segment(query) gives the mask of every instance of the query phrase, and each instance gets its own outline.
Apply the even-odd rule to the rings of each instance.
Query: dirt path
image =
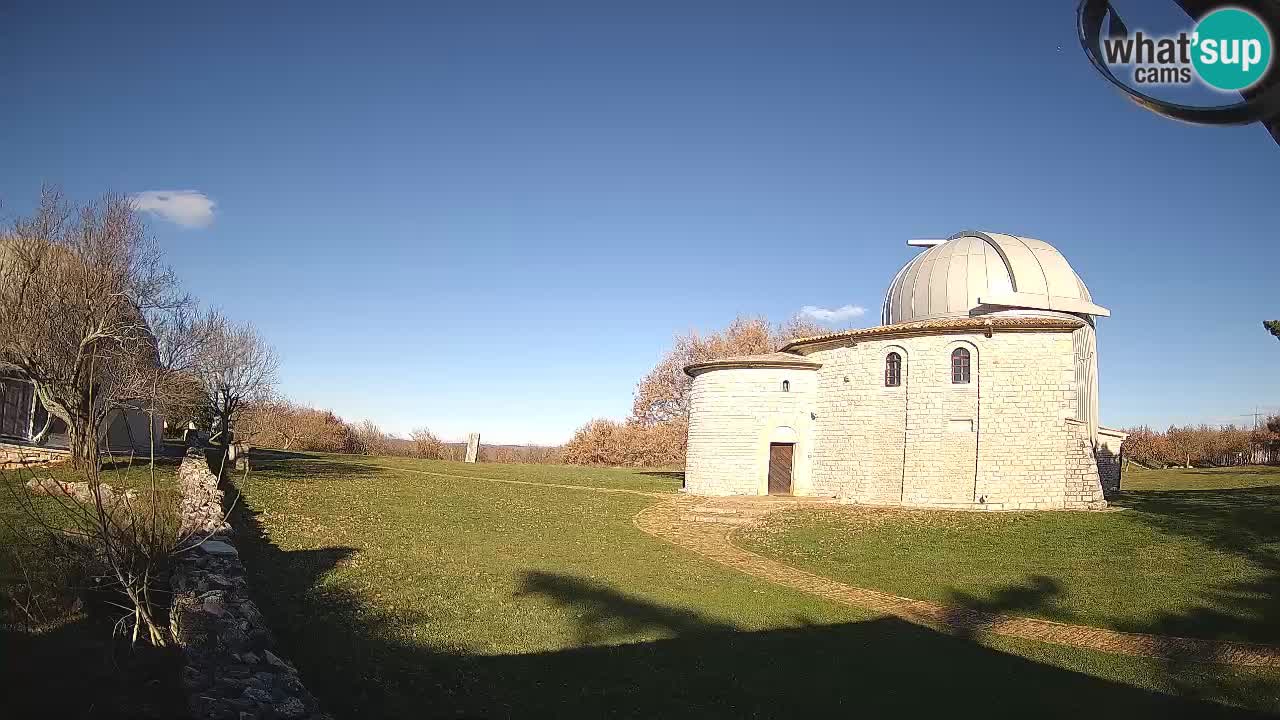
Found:
[[[912,599],[849,585],[780,563],[737,546],[731,539],[735,529],[756,523],[767,514],[783,509],[821,504],[825,501],[802,498],[743,497],[701,498],[627,489],[549,483],[447,473],[380,465],[381,469],[433,476],[515,485],[535,486],[605,493],[638,495],[661,500],[635,515],[632,522],[640,530],[726,566],[777,585],[799,590],[834,602],[880,612],[949,633],[976,636],[987,634],[1020,638],[1117,654],[1172,660],[1280,668],[1280,648],[1266,645],[1131,633],[1046,620],[989,613]]]
[[[737,528],[754,523],[772,511],[815,503],[792,499],[762,498],[679,498],[645,508],[632,519],[638,529],[751,576],[840,603],[880,612],[946,632],[974,636],[987,634],[1027,639],[1117,654],[1173,660],[1253,666],[1280,667],[1280,648],[1266,645],[1194,639],[1125,632],[1037,619],[988,613],[905,598],[873,590],[851,586],[780,563],[735,545],[731,535]]]

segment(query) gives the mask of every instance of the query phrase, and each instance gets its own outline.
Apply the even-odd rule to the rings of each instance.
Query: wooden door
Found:
[[[768,484],[768,494],[773,495],[791,495],[792,489],[793,454],[794,445],[775,443],[770,445]]]

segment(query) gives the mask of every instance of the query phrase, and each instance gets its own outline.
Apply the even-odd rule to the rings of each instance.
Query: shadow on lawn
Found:
[[[799,618],[800,628],[744,632],[722,621],[682,608],[662,605],[583,578],[547,572],[526,572],[519,595],[535,595],[574,611],[582,647],[520,655],[495,656],[470,654],[414,642],[402,632],[406,624],[430,619],[381,609],[348,588],[322,582],[323,576],[351,555],[352,548],[286,552],[269,542],[252,510],[236,512],[240,547],[258,603],[271,622],[285,653],[300,667],[308,686],[337,717],[598,717],[603,715],[649,717],[802,717],[904,715],[996,715],[1077,716],[1087,713],[1131,717],[1213,717],[1245,714],[1228,708],[1151,692],[1031,661],[890,617],[835,625],[813,625]],[[1003,597],[1018,605],[1051,600],[1055,589],[1034,581],[1027,591],[1013,590]],[[663,640],[613,645],[639,631],[670,636]],[[1184,689],[1192,697],[1204,683],[1189,680]]]
[[[986,627],[985,615],[1011,615],[1011,616],[1034,615],[1051,618],[1061,622],[1072,622],[1073,616],[1067,609],[1059,607],[1057,601],[1063,590],[1061,582],[1054,578],[1042,575],[1032,575],[1023,583],[1006,585],[992,590],[986,598],[959,591],[950,592],[944,604],[953,609],[943,621],[957,637],[971,638]]]
[[[183,664],[175,652],[145,648],[130,649],[126,640],[112,636],[111,621],[99,618],[81,617],[37,635],[0,627],[0,715],[13,718],[73,718],[103,720],[170,720],[187,716],[186,704],[177,673]]]
[[[639,471],[635,474],[646,476],[662,478],[666,479],[684,481],[685,477],[685,472],[681,471],[662,471],[654,470],[652,471]]]
[[[331,459],[312,455],[281,450],[271,450],[254,448],[251,455],[252,473],[273,474],[283,481],[307,483],[317,481],[331,481],[335,479],[346,479],[372,477],[386,470],[368,463],[355,461],[335,461]]]
[[[1221,582],[1194,611],[1162,616],[1152,623],[1121,629],[1172,635],[1189,635],[1222,639],[1280,644],[1280,486],[1235,489],[1121,492],[1114,503],[1135,511],[1134,517],[1166,533],[1190,538],[1217,550],[1236,555],[1261,570],[1253,580]]]

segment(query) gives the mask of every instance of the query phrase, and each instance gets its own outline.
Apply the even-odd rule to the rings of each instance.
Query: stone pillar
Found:
[[[480,442],[480,433],[470,433],[468,436],[467,448],[465,458],[465,462],[470,463],[476,463],[478,458],[478,454]]]

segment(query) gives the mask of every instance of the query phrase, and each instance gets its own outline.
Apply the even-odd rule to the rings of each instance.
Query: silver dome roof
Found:
[[[935,318],[962,317],[1008,311],[1045,311],[1086,316],[1109,316],[1109,310],[1095,304],[1086,286],[1059,251],[1051,245],[1039,240],[996,233],[964,231],[944,241],[912,241],[912,245],[925,245],[929,248],[906,264],[893,279],[882,307],[882,324],[887,325]]]

